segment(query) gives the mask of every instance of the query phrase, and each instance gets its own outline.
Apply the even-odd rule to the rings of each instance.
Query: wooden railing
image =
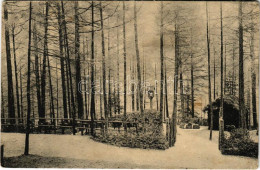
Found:
[[[91,120],[87,120],[77,119],[76,118],[74,123],[73,120],[72,118],[32,118],[30,119],[31,125],[31,131],[35,131],[39,133],[43,131],[46,133],[51,133],[49,132],[54,131],[55,134],[57,132],[56,131],[60,129],[63,135],[66,129],[73,129],[73,122],[74,124],[75,123],[75,129],[78,133],[80,131],[83,136],[83,134],[85,130],[87,134],[89,134],[91,127]],[[2,131],[15,132],[21,132],[25,131],[27,123],[26,124],[26,119],[18,118],[20,119],[14,118],[1,118],[1,129]],[[123,128],[125,124],[128,128],[135,128],[136,132],[138,131],[138,122],[132,121],[109,120],[108,120],[108,128],[110,128],[110,130],[115,130],[120,131],[120,128]],[[97,129],[101,132],[104,131],[105,123],[106,125],[106,120],[93,120],[95,132]],[[11,122],[15,119],[15,123]]]

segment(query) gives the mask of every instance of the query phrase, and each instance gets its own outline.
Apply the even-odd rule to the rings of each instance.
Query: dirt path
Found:
[[[245,157],[223,155],[219,152],[217,142],[218,136],[218,132],[213,132],[213,141],[208,141],[209,131],[204,127],[199,130],[190,130],[178,129],[177,140],[175,146],[165,151],[155,150],[146,150],[140,149],[124,148],[96,142],[92,140],[87,136],[58,135],[38,134],[30,135],[30,154],[37,155],[42,157],[63,158],[68,163],[60,164],[59,167],[82,167],[104,168],[107,166],[111,168],[128,168],[170,168],[168,169],[177,168],[238,168],[242,169],[247,168],[257,168],[258,164],[257,159]],[[25,134],[6,133],[2,133],[1,140],[5,145],[5,156],[8,157],[23,155]],[[97,162],[103,162],[102,166]]]

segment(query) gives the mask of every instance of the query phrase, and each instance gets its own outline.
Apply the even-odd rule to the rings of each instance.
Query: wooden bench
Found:
[[[44,128],[44,133],[50,132],[48,133],[50,133],[53,129],[56,134],[56,130],[55,125],[51,124],[38,124],[38,132],[42,133],[41,132],[42,128]]]
[[[62,133],[63,135],[66,128],[70,129],[74,127],[70,125],[59,125],[61,126],[57,126],[58,129],[58,127],[62,129]]]
[[[85,127],[77,127],[75,128],[81,132],[81,135],[83,135],[83,131],[87,128]]]

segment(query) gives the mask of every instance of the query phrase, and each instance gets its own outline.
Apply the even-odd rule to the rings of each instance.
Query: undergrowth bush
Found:
[[[107,143],[118,146],[135,148],[152,149],[164,149],[162,150],[169,148],[168,143],[165,138],[165,136],[159,131],[163,128],[162,127],[159,123],[160,113],[154,110],[146,110],[142,116],[139,112],[128,114],[127,113],[126,121],[129,122],[134,122],[138,124],[137,133],[135,129],[136,128],[131,129],[127,129],[126,133],[122,131],[121,132],[117,132],[108,130],[109,131],[105,134],[96,134],[96,135],[93,139],[100,142]],[[115,120],[123,120],[123,117],[116,117]]]
[[[235,129],[231,131],[230,136],[229,138],[226,137],[223,139],[221,152],[224,154],[232,155],[236,155],[252,157],[258,157],[258,143],[256,143],[250,139],[249,133],[247,130],[243,129],[239,128],[241,129]]]
[[[108,132],[107,135],[102,136],[104,135],[99,134],[94,138],[93,139],[100,142],[107,143],[118,146],[134,148],[153,149],[160,149],[164,150],[168,148],[169,148],[168,143],[165,138],[165,137],[157,135],[150,135],[145,133],[135,134],[130,133],[124,134],[124,132],[122,133],[112,133]]]

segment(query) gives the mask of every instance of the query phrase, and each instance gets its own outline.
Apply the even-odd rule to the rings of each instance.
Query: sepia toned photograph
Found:
[[[260,19],[259,2],[255,1],[93,1],[66,1],[56,0],[26,1],[6,0],[2,2],[1,53],[1,168],[84,168],[107,169],[257,169],[259,165],[258,155],[259,133],[259,77]]]

